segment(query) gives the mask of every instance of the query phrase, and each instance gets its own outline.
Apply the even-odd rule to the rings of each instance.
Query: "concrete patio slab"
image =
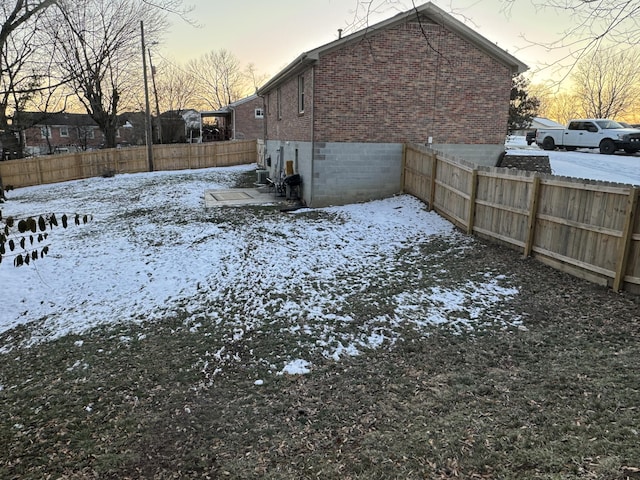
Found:
[[[227,206],[246,205],[281,204],[285,203],[284,199],[280,197],[276,197],[273,192],[269,192],[261,191],[255,188],[249,188],[245,189],[239,188],[234,189],[216,190],[205,190],[205,207]]]

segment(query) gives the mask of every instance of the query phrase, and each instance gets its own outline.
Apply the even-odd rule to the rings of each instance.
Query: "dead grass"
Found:
[[[298,347],[287,338],[265,330],[228,345],[224,357],[214,355],[213,347],[226,340],[226,332],[207,327],[191,332],[179,316],[159,322],[103,328],[1,355],[0,375],[0,479],[242,478],[271,479],[459,478],[544,479],[624,479],[635,474],[633,468],[640,466],[640,369],[640,298],[612,292],[554,271],[502,248],[481,243],[466,252],[442,250],[450,281],[456,284],[474,271],[500,271],[520,287],[520,294],[500,307],[524,316],[524,329],[484,320],[482,328],[466,331],[446,326],[432,327],[427,335],[407,327],[396,344],[337,362],[317,356],[312,374],[301,376],[274,375],[272,365],[262,364],[252,352],[290,353]],[[0,336],[0,343],[19,343],[26,330],[15,329]],[[352,316],[368,316],[367,302],[353,303]],[[384,307],[384,282],[380,282],[379,301]]]

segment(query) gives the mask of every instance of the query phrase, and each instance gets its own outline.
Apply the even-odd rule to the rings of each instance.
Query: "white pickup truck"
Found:
[[[640,129],[626,128],[613,120],[603,119],[578,119],[570,121],[566,129],[560,128],[538,129],[536,133],[536,143],[545,150],[553,150],[561,146],[569,152],[578,148],[598,148],[601,154],[612,154],[619,149],[631,154],[640,151]]]

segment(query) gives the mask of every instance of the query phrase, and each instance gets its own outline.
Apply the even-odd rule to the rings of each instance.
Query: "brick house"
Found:
[[[255,94],[239,100],[230,104],[226,107],[233,112],[231,123],[233,135],[232,139],[245,140],[262,139],[264,136],[264,103],[262,98]]]
[[[94,120],[88,114],[25,112],[20,112],[13,123],[19,125],[22,132],[23,145],[26,155],[43,155],[98,148],[104,141],[103,135]]]
[[[512,76],[527,70],[526,65],[433,4],[426,4],[302,54],[258,90],[265,107],[265,156],[271,178],[281,178],[288,160],[302,179],[302,197],[306,204],[315,207],[379,198],[400,192],[402,152],[404,142],[427,144],[478,163],[494,165],[504,149]]]
[[[14,126],[21,131],[24,152],[28,155],[42,155],[89,150],[101,148],[104,143],[104,136],[97,124],[88,114],[66,113],[20,112],[14,120]],[[123,121],[123,126],[116,131],[116,139],[119,144],[126,145],[132,144],[129,137],[133,126],[127,122]]]
[[[201,114],[203,118],[214,117],[216,126],[223,132],[223,140],[245,140],[262,139],[264,135],[264,103],[262,98],[254,94],[229,104],[218,110],[214,111],[202,112]],[[204,137],[202,141],[207,141]]]

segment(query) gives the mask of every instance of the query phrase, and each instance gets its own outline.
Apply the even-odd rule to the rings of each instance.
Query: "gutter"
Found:
[[[313,67],[311,77],[311,90],[313,93],[312,116],[311,121],[311,171],[309,199],[309,206],[313,205],[314,190],[315,186],[314,187],[315,145],[315,124],[316,100],[315,83],[316,69],[317,68]]]
[[[234,140],[236,140],[236,112],[235,107],[229,106],[228,107],[229,109],[232,113],[232,129],[233,133],[232,138]]]
[[[316,63],[319,59],[318,53],[309,53],[305,52],[292,62],[264,85],[257,90],[257,96],[263,96],[267,92],[283,81],[299,72],[306,70],[310,66]]]

